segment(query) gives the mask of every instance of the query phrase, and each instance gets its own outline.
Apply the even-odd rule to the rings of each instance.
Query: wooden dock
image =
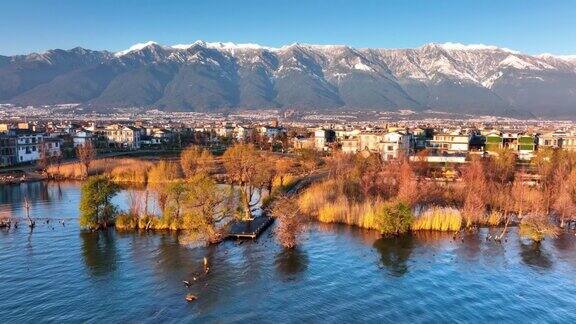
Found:
[[[245,221],[234,221],[231,225],[228,233],[227,238],[246,239],[254,239],[258,237],[261,233],[273,223],[274,219],[268,216],[259,216],[251,220]]]

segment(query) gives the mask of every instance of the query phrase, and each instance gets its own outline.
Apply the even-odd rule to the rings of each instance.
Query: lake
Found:
[[[300,246],[294,250],[284,250],[276,242],[270,229],[256,241],[237,242],[231,241],[208,247],[193,248],[187,245],[185,235],[141,233],[119,233],[112,230],[94,233],[80,231],[76,218],[80,195],[78,183],[35,182],[0,186],[0,216],[24,216],[23,199],[30,196],[32,216],[53,219],[48,223],[39,221],[32,234],[23,222],[18,229],[0,230],[0,323],[45,322],[303,322],[478,322],[576,322],[576,238],[572,231],[538,245],[520,240],[514,228],[502,244],[486,241],[487,229],[454,241],[451,235],[428,232],[398,238],[384,239],[374,232],[341,225],[311,224]],[[121,193],[114,201],[121,206],[126,206],[126,193]],[[198,301],[187,303],[184,298],[187,293],[198,295]],[[203,274],[203,257],[209,260],[210,272]],[[192,286],[187,289],[182,280],[192,281]]]

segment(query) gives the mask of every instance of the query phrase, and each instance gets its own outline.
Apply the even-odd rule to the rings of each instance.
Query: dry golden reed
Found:
[[[462,215],[458,209],[442,207],[432,207],[424,212],[416,218],[412,225],[412,230],[426,230],[449,231],[456,231],[460,229],[462,225]]]

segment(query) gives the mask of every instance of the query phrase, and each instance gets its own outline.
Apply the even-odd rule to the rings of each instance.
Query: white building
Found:
[[[314,146],[316,150],[320,150],[320,151],[329,149],[328,148],[328,144],[334,142],[335,138],[335,133],[333,130],[327,129],[318,129],[314,131]]]
[[[109,143],[115,145],[119,147],[131,149],[140,149],[140,139],[141,133],[139,129],[134,127],[129,126],[125,126],[116,124],[108,126],[104,129],[104,134],[108,140]]]
[[[395,131],[383,134],[381,141],[378,143],[379,151],[382,156],[383,160],[390,160],[395,159],[402,155],[408,156],[410,150],[411,136],[402,132]]]
[[[459,132],[452,132],[448,133],[439,133],[434,135],[432,140],[429,140],[428,147],[431,149],[451,154],[456,153],[467,153],[469,150],[469,146],[470,136]]]
[[[81,145],[85,145],[88,143],[93,141],[93,134],[91,131],[83,130],[77,130],[72,137],[73,143],[74,148]]]
[[[35,161],[40,158],[40,146],[43,141],[43,136],[41,133],[37,133],[28,131],[18,131],[16,134],[17,163],[22,163]]]
[[[242,142],[246,140],[251,137],[253,133],[253,129],[249,127],[239,125],[234,128],[234,133],[236,140]]]

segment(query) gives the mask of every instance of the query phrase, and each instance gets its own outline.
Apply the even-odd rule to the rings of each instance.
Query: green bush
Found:
[[[83,185],[81,191],[80,208],[80,226],[87,229],[97,229],[104,228],[113,223],[117,210],[115,206],[111,204],[111,199],[119,192],[119,187],[111,181],[106,176],[94,176],[87,179]]]
[[[413,218],[411,210],[406,204],[400,203],[394,204],[383,204],[375,213],[375,220],[377,227],[383,235],[387,235],[396,236],[405,233],[410,230],[412,224]]]

